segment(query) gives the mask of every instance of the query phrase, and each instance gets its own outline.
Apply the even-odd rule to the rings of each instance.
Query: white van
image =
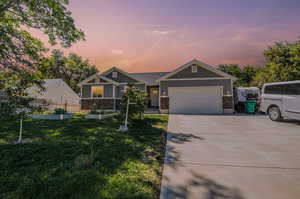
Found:
[[[263,84],[262,91],[260,109],[263,112],[268,114],[270,119],[274,121],[279,121],[285,118],[289,119],[293,119],[300,120],[300,80],[295,81],[281,82]]]

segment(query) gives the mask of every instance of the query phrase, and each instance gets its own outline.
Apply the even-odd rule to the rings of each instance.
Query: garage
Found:
[[[210,86],[206,87],[168,87],[169,99],[169,112],[175,114],[223,114],[222,98],[223,92],[223,87],[219,86]]]

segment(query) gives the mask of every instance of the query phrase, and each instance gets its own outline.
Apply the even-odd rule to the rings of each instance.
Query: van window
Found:
[[[300,83],[298,84],[289,84],[285,86],[287,86],[286,90],[286,94],[289,95],[300,95]]]
[[[286,85],[268,85],[270,86],[265,86],[265,88],[264,93],[267,94],[279,94],[283,95],[284,94]]]
[[[265,90],[264,93],[267,94],[271,94],[288,95],[300,95],[300,84],[285,84],[281,85],[273,85],[265,86]]]

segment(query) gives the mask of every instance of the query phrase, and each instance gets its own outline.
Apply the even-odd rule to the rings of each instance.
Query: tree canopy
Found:
[[[276,42],[273,46],[269,46],[263,53],[266,61],[266,64],[264,68],[255,75],[254,83],[260,86],[267,82],[289,81],[296,80],[300,80],[300,40],[292,43],[284,42]]]
[[[42,108],[31,104],[33,99],[29,98],[26,90],[29,86],[40,85],[41,73],[38,72],[34,73],[30,73],[26,72],[14,73],[0,73],[0,118],[9,118],[17,115],[17,110],[20,110],[26,108],[32,111],[38,110]],[[19,78],[21,74],[22,78]]]
[[[39,39],[34,37],[30,32],[33,28],[42,32],[48,36],[50,45],[54,45],[59,42],[63,47],[68,47],[80,40],[84,39],[84,33],[76,27],[70,11],[67,7],[68,0],[1,0],[0,4],[0,89],[1,95],[4,95],[7,100],[1,100],[1,111],[3,111],[5,106],[10,108],[7,110],[13,112],[16,108],[25,107],[29,107],[29,102],[23,103],[22,100],[26,94],[26,88],[35,85],[39,85],[42,89],[43,78],[42,74],[36,69],[43,59],[44,55],[47,50]]]
[[[0,67],[3,68],[18,71],[25,69],[32,69],[38,62],[40,57],[42,57],[42,53],[46,50],[43,46],[43,43],[38,39],[32,36],[29,31],[31,29],[38,29],[48,36],[49,40],[49,43],[53,45],[60,41],[61,45],[65,47],[69,47],[73,43],[85,38],[84,37],[84,33],[80,30],[76,28],[70,11],[66,7],[68,0],[2,0],[0,3],[0,46],[1,50],[0,57]]]
[[[261,68],[259,67],[253,66],[249,66],[241,67],[238,65],[220,65],[218,69],[229,74],[238,78],[239,79],[234,82],[234,85],[238,87],[241,86],[245,87],[252,86],[254,78],[257,72],[261,70]]]
[[[74,53],[70,53],[66,58],[61,50],[53,50],[51,56],[43,59],[42,63],[40,64],[39,69],[42,73],[44,77],[50,79],[55,78],[59,78],[64,80],[74,91],[79,92],[80,88],[76,85],[85,79],[90,76],[98,72],[97,68],[88,61],[90,60],[83,60],[83,58],[78,55]]]

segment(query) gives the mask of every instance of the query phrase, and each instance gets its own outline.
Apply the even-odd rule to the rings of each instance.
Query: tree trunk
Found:
[[[18,143],[22,143],[22,136],[23,124],[23,120],[21,117],[20,122],[20,129],[19,136]]]

